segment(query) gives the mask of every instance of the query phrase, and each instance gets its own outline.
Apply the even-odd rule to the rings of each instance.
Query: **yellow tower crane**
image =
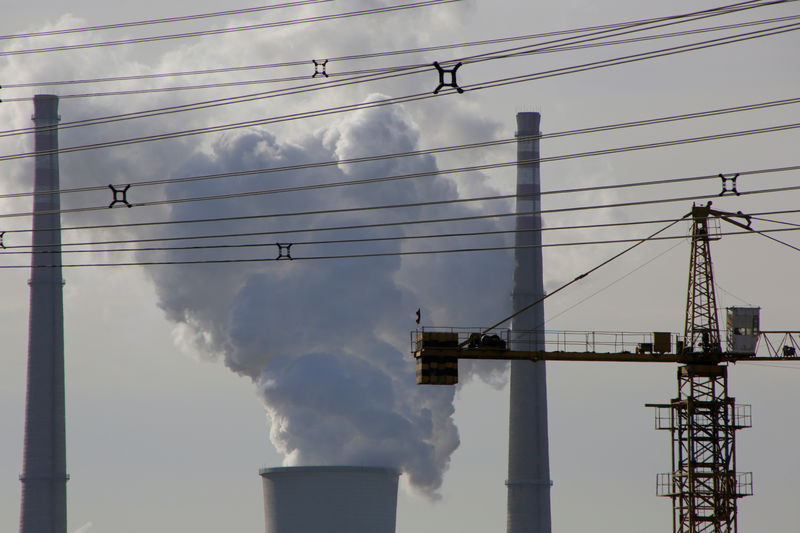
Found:
[[[417,384],[452,385],[458,382],[458,359],[678,363],[678,394],[667,404],[646,404],[654,408],[656,429],[670,431],[672,439],[672,472],[657,475],[657,493],[673,501],[673,532],[678,533],[737,533],[737,499],[752,494],[752,474],[736,472],[735,431],[750,426],[750,405],[736,405],[727,388],[727,364],[739,361],[798,361],[800,332],[760,331],[759,309],[751,307],[728,308],[726,341],[724,351],[719,328],[709,242],[718,239],[710,229],[721,220],[751,231],[749,216],[713,210],[710,202],[704,206],[694,205],[690,214],[692,223],[690,264],[684,336],[667,332],[640,333],[515,331],[494,328],[478,332],[458,328],[436,329],[423,328],[412,332],[412,352],[417,361]]]

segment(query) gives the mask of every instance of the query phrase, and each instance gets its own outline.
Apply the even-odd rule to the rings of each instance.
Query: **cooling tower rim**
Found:
[[[320,473],[336,473],[353,472],[372,473],[377,474],[382,473],[389,476],[400,477],[400,472],[396,469],[388,467],[343,465],[323,465],[315,466],[310,466],[265,467],[258,470],[261,476],[269,476],[285,474]]]

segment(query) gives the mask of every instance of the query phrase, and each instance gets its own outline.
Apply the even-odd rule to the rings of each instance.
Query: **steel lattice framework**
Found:
[[[673,498],[673,529],[675,533],[735,533],[737,529],[737,499],[752,494],[752,473],[736,473],[735,432],[751,425],[750,405],[735,405],[734,399],[727,395],[727,366],[715,364],[711,365],[692,364],[678,367],[678,396],[669,405],[656,405],[656,429],[670,430],[672,438],[672,473],[658,475],[657,488],[658,495]]]
[[[709,202],[709,206],[693,206],[692,213],[692,236],[684,338],[686,344],[685,348],[692,353],[697,346],[702,352],[721,352],[721,347],[712,266],[710,254],[708,216],[711,211]]]
[[[646,404],[655,408],[656,429],[670,430],[672,439],[672,472],[657,476],[657,494],[673,499],[673,533],[737,533],[737,499],[752,494],[752,473],[736,473],[735,431],[751,426],[750,405],[737,405],[728,394],[727,377],[728,363],[739,361],[796,361],[800,358],[794,332],[759,332],[757,314],[749,313],[750,321],[743,331],[729,325],[729,345],[724,352],[721,346],[710,249],[709,222],[725,221],[750,231],[750,216],[713,210],[710,203],[692,208],[692,244],[684,335],[683,340],[667,332],[653,332],[651,339],[638,342],[633,350],[624,342],[633,334],[620,332],[557,332],[496,330],[496,326],[479,332],[456,328],[434,331],[425,328],[412,332],[412,352],[417,361],[417,384],[451,385],[457,383],[458,359],[557,361],[678,363],[678,395],[667,404]],[[765,338],[768,356],[756,356],[757,338]],[[781,334],[777,346],[762,333]],[[608,353],[595,350],[599,347],[610,349]],[[584,335],[575,342],[576,333]],[[614,337],[604,341],[602,335]]]

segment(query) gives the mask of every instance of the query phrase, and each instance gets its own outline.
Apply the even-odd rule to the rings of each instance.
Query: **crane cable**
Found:
[[[576,277],[572,280],[564,284],[531,303],[525,306],[493,325],[485,329],[481,335],[485,334],[542,302],[546,299],[552,296],[610,263],[644,243],[655,238],[656,236],[682,221],[686,219],[691,213],[689,213],[660,229],[649,236],[639,240],[637,242]],[[467,344],[470,340],[466,340],[458,346],[460,348]]]

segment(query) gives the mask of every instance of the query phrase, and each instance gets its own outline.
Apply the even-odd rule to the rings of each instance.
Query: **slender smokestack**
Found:
[[[398,472],[388,468],[348,466],[306,466],[262,469],[266,526],[266,533],[395,533]]]
[[[551,533],[549,452],[545,362],[513,361],[511,365],[510,393],[509,452],[507,522],[507,533]],[[535,230],[516,233],[516,240],[513,308],[515,312],[544,296],[543,283],[541,241],[541,215],[539,156],[539,139],[529,137],[539,135],[540,114],[535,112],[517,113],[518,162],[517,173],[517,230]],[[544,349],[544,306],[540,304],[513,319],[512,331],[542,331],[539,341],[529,349]]]
[[[35,148],[36,152],[35,165],[32,268],[30,282],[29,349],[23,468],[20,533],[67,533],[66,490],[65,402],[64,373],[62,278],[61,265],[60,200],[58,192],[46,193],[59,190],[58,129],[58,96],[38,95],[34,97]]]

